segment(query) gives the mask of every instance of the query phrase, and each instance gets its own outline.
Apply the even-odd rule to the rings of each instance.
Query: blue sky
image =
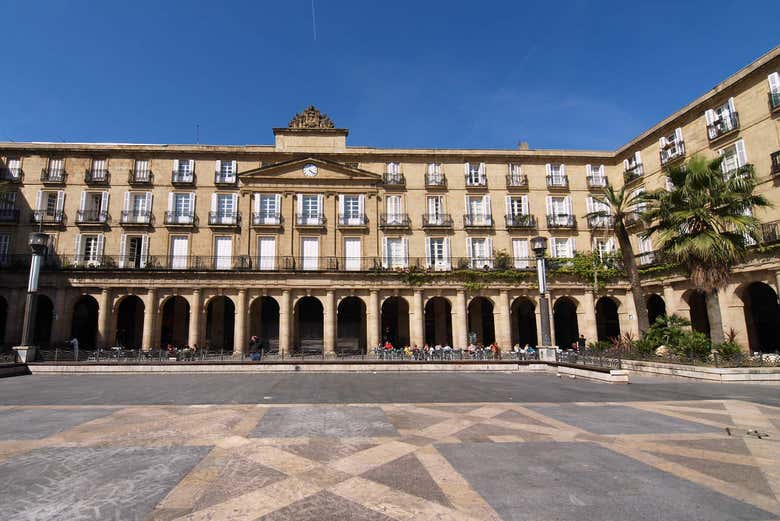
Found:
[[[198,123],[201,144],[265,144],[273,142],[271,127],[285,126],[294,113],[312,103],[328,113],[338,126],[350,128],[349,144],[383,147],[512,148],[523,139],[533,148],[579,148],[614,149],[780,43],[776,0],[726,1],[567,1],[534,3],[518,1],[369,1],[315,0],[316,41],[313,34],[311,0],[198,2],[154,1],[92,2],[0,0],[3,23],[2,63],[4,80],[0,84],[0,141],[108,141],[152,143],[194,143]]]

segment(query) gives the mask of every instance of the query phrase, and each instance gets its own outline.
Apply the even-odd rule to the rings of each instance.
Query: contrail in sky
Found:
[[[311,4],[312,10],[312,20],[313,38],[315,42],[317,39],[316,27],[315,8],[314,0],[312,0]]]

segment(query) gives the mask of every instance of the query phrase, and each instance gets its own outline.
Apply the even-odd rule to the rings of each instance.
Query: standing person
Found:
[[[78,362],[79,356],[79,343],[78,339],[74,336],[69,342],[72,349],[73,349],[74,353],[74,360]]]
[[[586,347],[586,339],[583,334],[580,334],[580,335],[577,342],[578,351],[584,351]]]
[[[256,335],[252,335],[249,340],[248,344],[250,356],[250,359],[254,361],[260,361],[262,357],[262,351],[259,347],[258,339]]]

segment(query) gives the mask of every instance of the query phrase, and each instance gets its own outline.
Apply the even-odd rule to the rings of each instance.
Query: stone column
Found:
[[[148,289],[144,303],[144,317],[142,337],[142,350],[152,350],[155,346],[155,331],[157,312],[156,290],[152,288]]]
[[[335,350],[336,322],[337,318],[334,291],[328,290],[326,293],[324,301],[324,309],[323,318],[324,322],[323,327],[323,350],[326,355],[333,354]]]
[[[639,338],[639,332],[636,305],[635,306],[632,294],[629,290],[621,301],[622,310],[619,309],[619,321],[621,333],[622,334],[630,332],[633,338]]]
[[[24,316],[25,299],[21,298],[19,289],[11,289],[8,294],[8,302],[6,322],[6,331],[5,338],[0,340],[13,346],[21,344],[21,335],[20,330]]]
[[[245,347],[247,342],[246,337],[247,298],[246,289],[239,289],[236,305],[234,336],[234,350],[233,354],[234,358],[243,358]]]
[[[503,290],[499,293],[494,310],[494,316],[496,335],[496,340],[499,346],[506,352],[511,346],[511,311],[508,291]],[[497,309],[498,314],[495,313]]]
[[[98,303],[99,307],[98,314],[98,336],[97,347],[102,348],[106,348],[111,347],[109,327],[112,310],[111,309],[111,292],[108,288],[104,288],[101,292]]]
[[[597,342],[597,330],[594,295],[591,290],[586,290],[583,295],[581,304],[577,312],[577,316],[579,333],[585,336],[587,343],[593,342]],[[558,346],[563,348],[567,348],[571,346]]]
[[[466,296],[464,290],[458,290],[453,311],[453,323],[454,347],[459,348],[464,348],[468,345],[467,338],[468,329],[466,305]]]
[[[196,345],[200,348],[206,347],[201,345],[200,338],[200,327],[201,305],[201,289],[194,289],[190,304],[189,330],[188,341],[188,345],[192,347]]]
[[[56,344],[67,340],[66,336],[70,334],[67,328],[67,324],[65,320],[66,312],[67,288],[57,288],[54,301],[54,311],[57,317],[53,325],[53,329],[51,337],[52,343]]]
[[[780,299],[780,271],[775,272],[776,285],[775,289],[779,299]]]
[[[281,297],[279,300],[279,338],[278,347],[280,356],[289,353],[290,343],[290,290],[283,290]]]
[[[411,319],[410,343],[414,346],[415,342],[419,347],[424,344],[425,321],[423,303],[423,296],[421,290],[414,290],[412,301],[413,307],[413,315]]]
[[[371,353],[373,349],[377,346],[381,338],[380,325],[379,295],[377,290],[370,290],[369,299],[366,313],[367,317],[367,331],[368,353]]]
[[[663,296],[667,317],[677,313],[677,304],[675,292],[671,285],[663,285]]]

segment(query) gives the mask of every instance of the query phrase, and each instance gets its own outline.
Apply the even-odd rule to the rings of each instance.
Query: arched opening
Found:
[[[175,296],[166,300],[163,306],[161,322],[161,343],[163,348],[170,344],[177,347],[185,346],[188,342],[190,305],[184,297],[179,296]]]
[[[760,282],[755,282],[748,286],[743,296],[745,318],[747,327],[750,352],[774,353],[780,349],[780,309],[776,292],[767,284]]]
[[[511,308],[511,327],[512,341],[513,345],[518,343],[521,347],[526,345],[533,346],[538,345],[537,328],[534,302],[526,298],[518,298],[513,301]]]
[[[663,298],[656,294],[652,294],[647,298],[646,307],[647,305],[649,324],[653,325],[659,317],[666,317],[666,307]]]
[[[121,346],[128,349],[137,349],[150,346],[142,346],[142,340],[144,317],[144,304],[140,298],[134,295],[130,295],[123,299],[120,303],[117,310],[117,319],[115,345]]]
[[[231,299],[225,296],[220,296],[211,299],[207,304],[206,323],[206,345],[208,349],[232,351],[234,348],[234,336],[235,306]]]
[[[595,310],[596,314],[597,336],[598,341],[607,341],[620,336],[620,329],[618,313],[618,307],[615,301],[608,297],[600,297],[596,303]]]
[[[337,318],[337,328],[336,349],[338,354],[362,354],[366,353],[366,308],[364,302],[358,297],[351,296],[343,299],[338,303]]]
[[[489,298],[483,297],[474,297],[468,305],[468,341],[488,345],[495,341],[495,331],[493,315],[493,305]]]
[[[74,304],[71,326],[71,337],[77,338],[80,349],[94,349],[96,346],[99,306],[94,297],[88,295],[84,295]]]
[[[577,318],[576,303],[568,297],[562,297],[557,299],[553,307],[553,316],[555,337],[555,341],[558,347],[565,349],[571,348],[573,343],[577,342],[579,335],[578,322]]]
[[[409,345],[410,341],[409,326],[409,308],[408,303],[403,297],[390,297],[383,302],[381,310],[382,334],[382,342],[389,341],[396,347]]]
[[[294,310],[295,321],[294,336],[293,340],[294,344],[294,351],[305,354],[322,353],[323,347],[323,332],[324,316],[323,307],[320,301],[315,297],[308,296],[300,299],[296,302]]]
[[[710,327],[706,302],[706,296],[704,292],[694,290],[689,292],[687,299],[689,306],[691,326],[692,326],[693,330],[698,331],[709,337],[710,333]]]
[[[425,309],[425,343],[433,346],[438,344],[443,346],[448,345],[452,346],[452,324],[451,305],[448,299],[436,296],[430,299],[426,302]]]
[[[6,337],[7,323],[7,311],[8,307],[6,299],[0,295],[0,345],[6,344],[9,341]]]
[[[39,294],[36,299],[36,309],[34,329],[32,336],[34,344],[42,347],[47,347],[50,345],[54,310],[53,304],[50,298],[45,295]]]
[[[276,300],[271,297],[264,296],[258,298],[253,301],[250,307],[250,336],[257,336],[261,347],[266,353],[277,353],[279,344],[279,322],[280,308]]]

